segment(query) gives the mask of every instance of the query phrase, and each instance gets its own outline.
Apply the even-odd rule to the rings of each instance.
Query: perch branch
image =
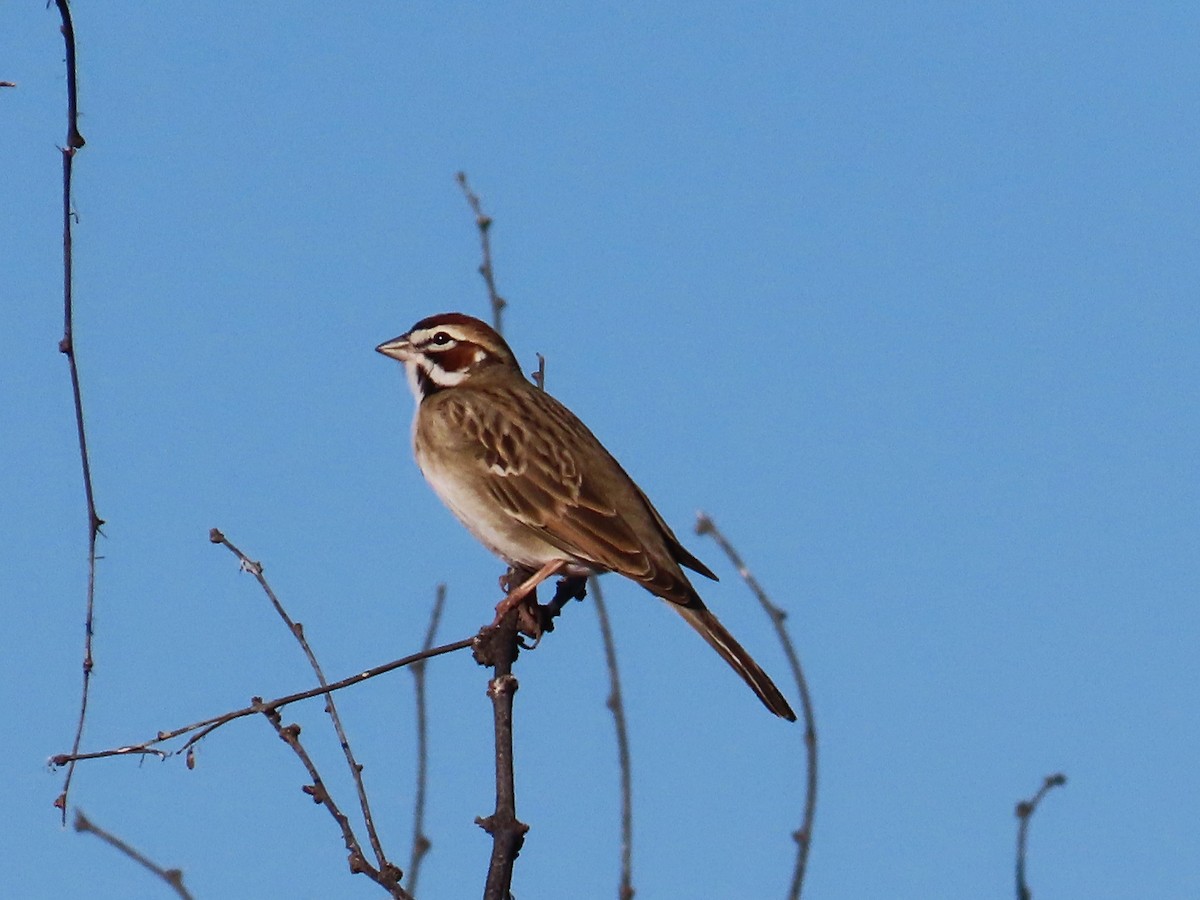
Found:
[[[493,676],[489,682],[487,693],[493,704],[495,747],[495,811],[487,817],[478,817],[476,821],[493,839],[493,848],[485,883],[484,900],[508,900],[515,860],[521,849],[528,826],[516,817],[513,752],[513,698],[518,688],[518,682],[511,669],[519,651],[517,623],[519,610],[513,609],[493,628],[485,649],[476,652],[480,662],[493,666]]]

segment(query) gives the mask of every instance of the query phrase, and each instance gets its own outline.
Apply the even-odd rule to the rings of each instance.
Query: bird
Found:
[[[771,678],[710,611],[683,571],[683,567],[716,581],[718,577],[683,546],[645,494],[577,415],[525,376],[511,348],[500,334],[482,320],[455,311],[423,318],[402,335],[377,345],[376,351],[403,364],[416,405],[411,433],[416,463],[435,493],[476,539],[515,570],[537,573],[522,586],[525,594],[550,575],[578,576],[615,572],[641,585],[675,609],[750,687],[771,713],[792,722],[797,716]]]

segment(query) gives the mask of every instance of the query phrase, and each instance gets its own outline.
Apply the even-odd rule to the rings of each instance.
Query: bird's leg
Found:
[[[496,607],[496,616],[492,626],[498,625],[503,618],[512,610],[524,602],[530,595],[535,593],[537,587],[544,581],[566,568],[568,564],[566,560],[555,559],[548,562],[524,581],[509,590],[506,597]]]

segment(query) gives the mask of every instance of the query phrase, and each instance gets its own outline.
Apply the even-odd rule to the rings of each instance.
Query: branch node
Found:
[[[495,698],[499,696],[515,694],[519,686],[518,679],[514,676],[510,674],[504,674],[490,680],[487,693],[489,697]]]

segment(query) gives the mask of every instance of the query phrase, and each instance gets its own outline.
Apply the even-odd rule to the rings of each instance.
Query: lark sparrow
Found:
[[[650,501],[588,428],[562,404],[527,380],[506,341],[483,321],[462,314],[448,313],[421,319],[409,332],[377,346],[377,351],[403,363],[417,406],[412,429],[416,461],[435,492],[476,538],[509,565],[538,573],[530,584],[556,573],[574,576],[611,571],[624,575],[671,604],[748,684],[771,712],[793,722],[796,716],[777,687],[706,606],[681,569],[681,565],[714,580],[716,576],[682,546]]]

